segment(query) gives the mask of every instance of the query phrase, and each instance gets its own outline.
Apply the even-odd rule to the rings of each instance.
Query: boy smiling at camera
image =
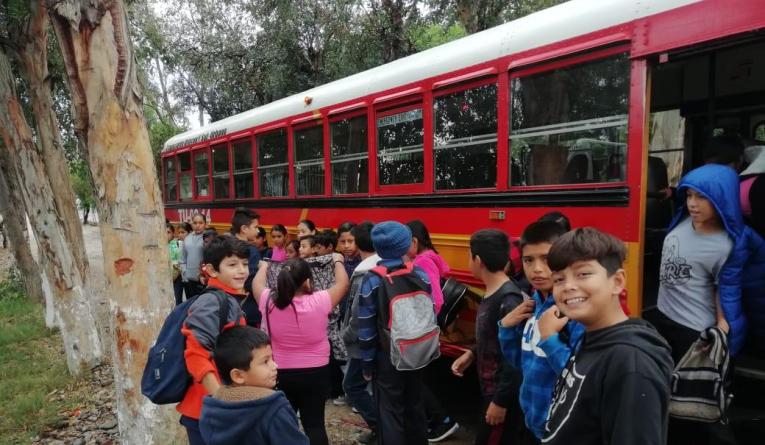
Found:
[[[268,335],[261,330],[247,326],[238,326],[227,330],[220,334],[217,340],[214,353],[216,365],[224,384],[212,396],[204,398],[200,428],[201,433],[207,445],[244,444],[270,445],[275,444],[308,444],[308,439],[299,429],[296,416],[283,392],[273,390],[276,384],[277,374],[277,366],[274,361]]]
[[[669,389],[672,361],[667,343],[648,322],[637,319],[628,319],[621,307],[618,297],[627,284],[623,265],[627,250],[621,240],[592,228],[580,228],[564,234],[553,243],[546,260],[552,272],[553,294],[560,316],[580,322],[586,327],[584,337],[573,353],[556,384],[542,442],[556,444],[627,444],[656,445],[666,443]]]

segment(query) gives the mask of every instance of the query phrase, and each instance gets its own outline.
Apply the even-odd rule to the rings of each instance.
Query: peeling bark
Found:
[[[106,290],[110,303],[110,324],[114,334],[112,351],[121,442],[131,444],[171,443],[183,440],[177,425],[177,414],[172,408],[155,406],[140,394],[140,381],[147,353],[165,317],[173,307],[170,269],[167,251],[162,241],[164,234],[164,219],[159,184],[141,104],[141,93],[136,79],[134,58],[127,29],[127,15],[122,1],[83,0],[65,0],[49,2],[49,12],[63,55],[74,106],[76,133],[86,151],[95,186],[106,277]]]
[[[85,278],[71,249],[72,244],[62,226],[62,211],[53,196],[58,192],[49,181],[43,156],[36,144],[32,131],[25,118],[16,94],[14,81],[9,62],[5,54],[0,50],[0,134],[7,149],[2,151],[3,163],[8,167],[7,176],[16,178],[25,206],[29,211],[30,220],[39,245],[41,261],[54,294],[55,304],[65,348],[68,370],[73,374],[78,374],[84,369],[99,365],[102,355],[101,345],[90,304],[90,296],[85,287]],[[68,205],[74,207],[72,200]]]

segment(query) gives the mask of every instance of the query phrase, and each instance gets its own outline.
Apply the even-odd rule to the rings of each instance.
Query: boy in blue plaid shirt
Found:
[[[521,371],[520,404],[525,417],[526,425],[540,441],[545,431],[545,424],[555,383],[584,332],[582,324],[559,317],[552,294],[552,273],[547,264],[547,255],[553,242],[566,232],[558,223],[550,221],[539,221],[531,224],[524,230],[520,240],[524,273],[535,290],[531,299],[526,300],[499,321],[499,339],[503,355],[510,364]]]

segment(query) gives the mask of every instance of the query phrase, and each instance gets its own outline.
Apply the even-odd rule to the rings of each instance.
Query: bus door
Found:
[[[704,144],[710,137],[720,135],[735,135],[743,140],[745,146],[765,145],[765,34],[749,35],[745,38],[717,41],[656,56],[651,62],[649,137],[647,175],[644,262],[643,313],[655,309],[659,283],[659,272],[662,246],[667,227],[671,221],[675,207],[668,191],[675,187],[683,174],[705,163]]]

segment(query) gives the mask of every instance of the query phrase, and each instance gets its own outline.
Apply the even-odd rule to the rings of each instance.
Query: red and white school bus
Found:
[[[633,315],[655,306],[661,240],[673,208],[656,192],[676,182],[681,174],[700,163],[699,141],[718,132],[735,132],[746,138],[765,137],[765,0],[574,0],[523,18],[268,104],[171,138],[164,147],[162,159],[166,216],[172,221],[187,220],[193,212],[205,212],[214,226],[227,226],[235,206],[257,208],[265,226],[278,222],[292,227],[306,217],[323,227],[335,227],[343,221],[422,220],[457,278],[470,283],[467,248],[470,233],[490,226],[517,237],[526,225],[553,209],[566,213],[574,226],[593,226],[618,236],[627,243],[628,303]]]

